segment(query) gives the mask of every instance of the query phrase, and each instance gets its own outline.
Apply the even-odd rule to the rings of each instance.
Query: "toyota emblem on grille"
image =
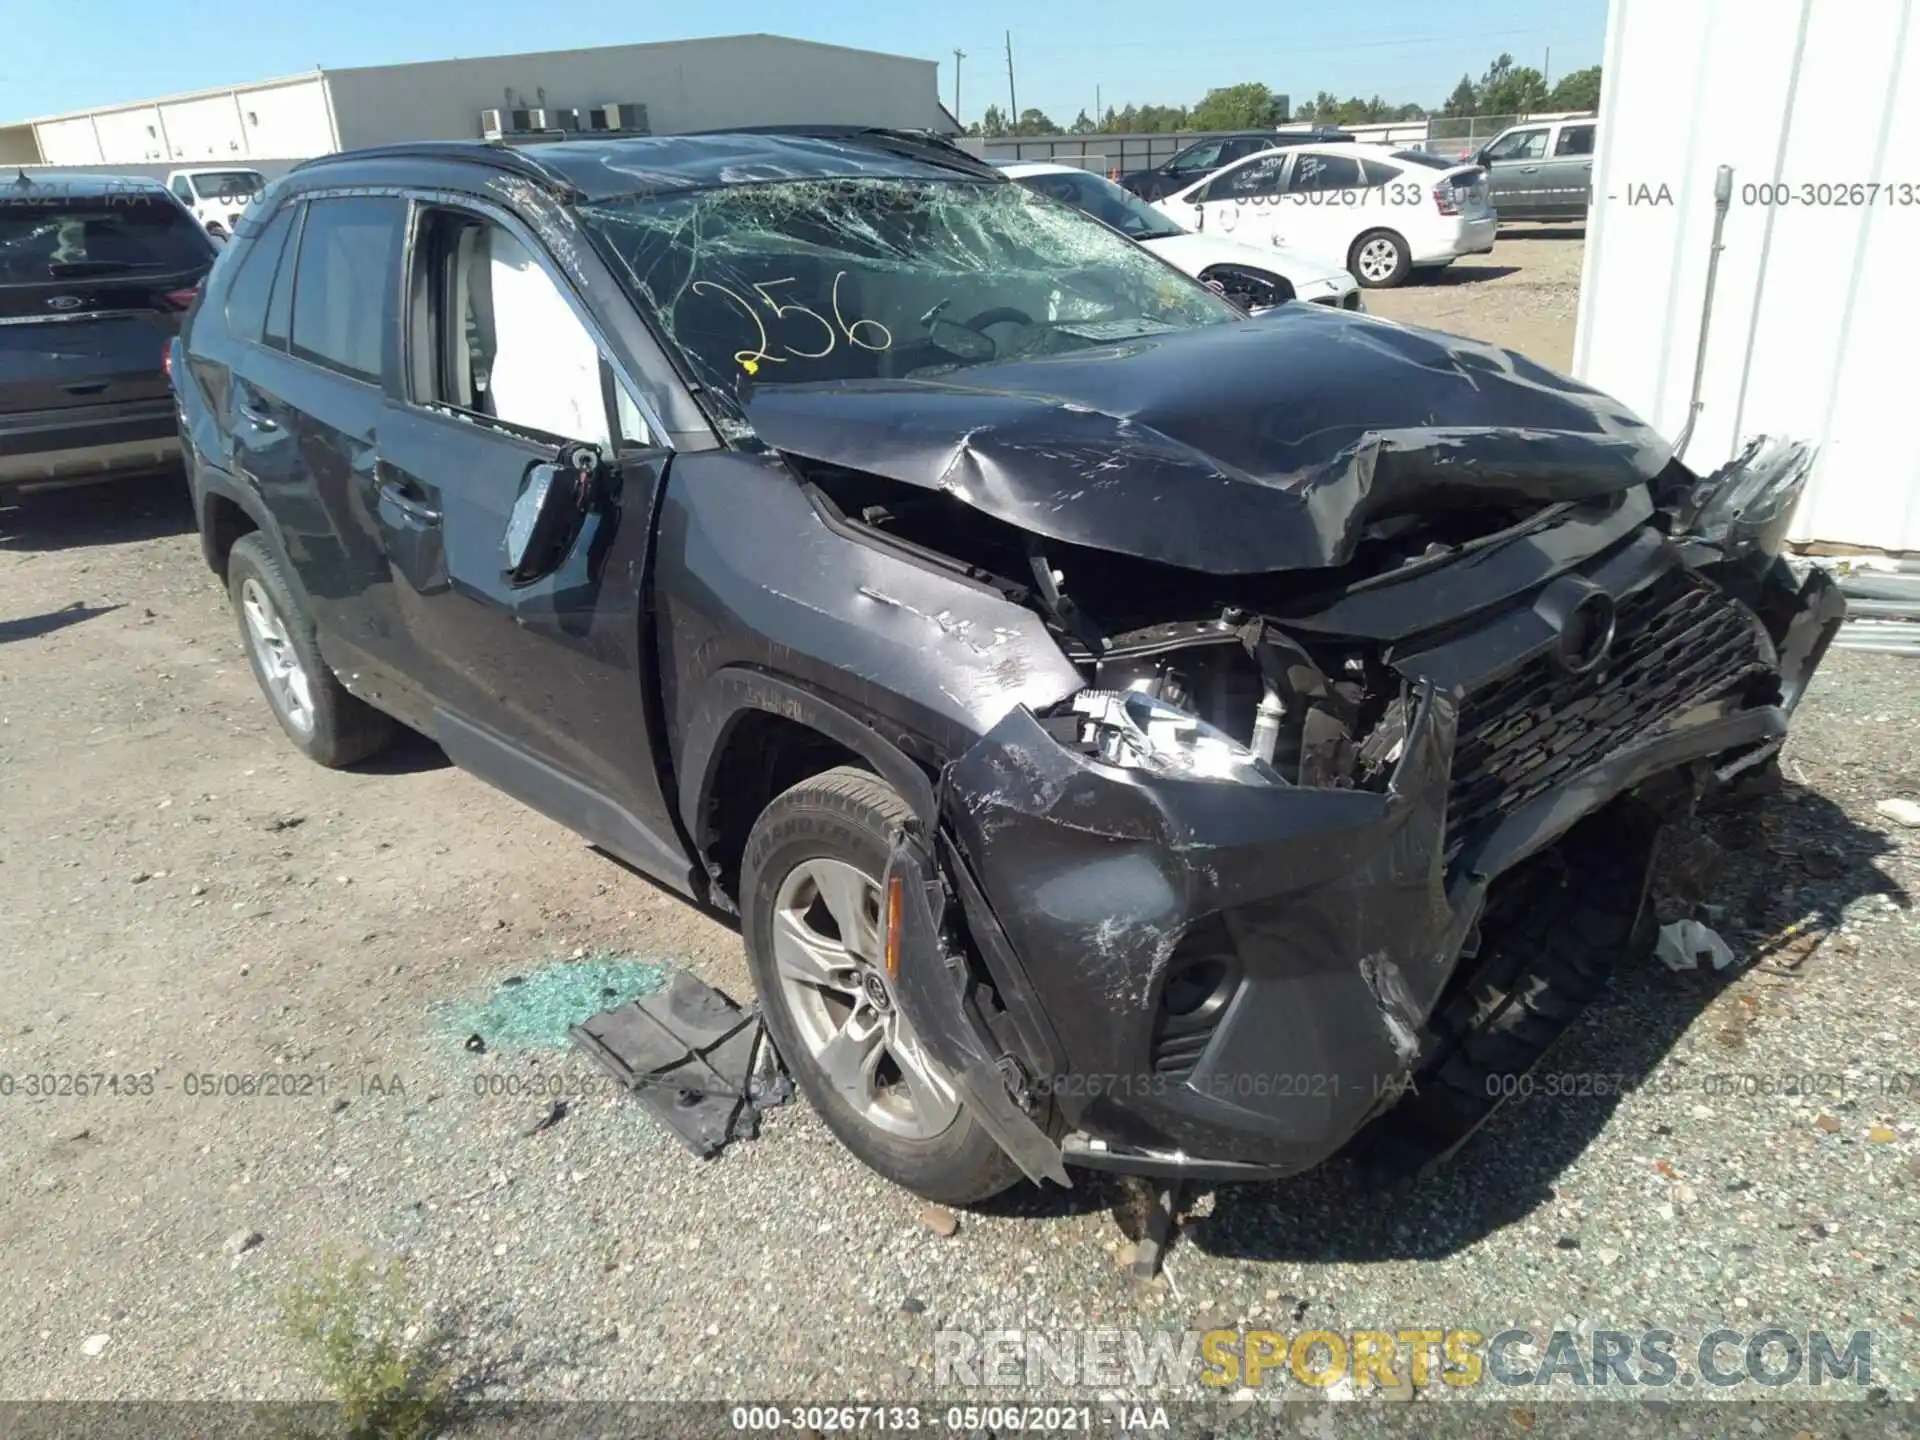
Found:
[[[1567,673],[1581,675],[1591,672],[1605,662],[1611,649],[1616,629],[1616,609],[1612,596],[1595,589],[1584,595],[1565,615],[1560,624],[1558,638],[1553,651],[1555,662]]]
[[[72,295],[57,295],[50,298],[45,302],[48,308],[61,311],[70,311],[81,307],[85,302],[81,297]]]

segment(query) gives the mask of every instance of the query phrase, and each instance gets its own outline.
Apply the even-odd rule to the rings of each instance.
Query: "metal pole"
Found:
[[[961,62],[966,58],[966,52],[957,48],[953,51],[955,62],[954,119],[964,127],[960,107]]]
[[[1019,119],[1015,87],[1013,54],[1011,44],[1011,33],[1009,28],[1006,32],[1006,50],[1008,75],[1010,112],[1009,119],[1010,126],[1016,133]]]
[[[1684,427],[1674,446],[1675,459],[1683,457],[1703,405],[1700,398],[1704,380],[1704,370],[1720,256],[1722,252],[1724,228],[1733,193],[1733,171],[1731,166],[1722,165],[1717,169],[1715,187],[1715,214],[1709,263],[1706,279],[1687,419]]]

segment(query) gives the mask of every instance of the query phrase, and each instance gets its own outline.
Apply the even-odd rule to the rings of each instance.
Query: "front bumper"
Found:
[[[1793,705],[1842,617],[1835,589],[1819,571],[1796,589],[1781,564],[1730,560],[1709,545],[1675,546],[1649,527],[1598,560],[1556,578],[1474,630],[1395,661],[1417,699],[1385,791],[1259,787],[1186,780],[1107,766],[1057,742],[1031,713],[1016,709],[946,771],[941,814],[962,915],[1013,1021],[999,1048],[980,1043],[970,1061],[977,1085],[1000,1077],[1078,1165],[1206,1178],[1289,1175],[1326,1160],[1405,1092],[1424,1034],[1496,879],[1644,780],[1676,769],[1730,775],[1778,749]],[[1615,596],[1621,607],[1623,655],[1599,674],[1632,672],[1659,686],[1657,719],[1627,707],[1605,677],[1533,704],[1519,726],[1491,699],[1537,682],[1556,642],[1555,607],[1567,583]],[[1569,728],[1544,712],[1549,703],[1581,714],[1583,728]],[[1218,977],[1198,1007],[1183,976]],[[1499,773],[1506,788],[1490,799],[1484,773]],[[1169,1009],[1169,986],[1178,982],[1184,1015]]]

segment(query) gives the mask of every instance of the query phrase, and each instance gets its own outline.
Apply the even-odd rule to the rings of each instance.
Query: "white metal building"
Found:
[[[1604,66],[1604,94],[1575,353],[1575,374],[1622,399],[1672,440],[1688,420],[1713,236],[1717,169],[1732,166],[1732,189],[1701,370],[1700,411],[1685,458],[1694,469],[1712,469],[1757,434],[1813,440],[1821,449],[1818,470],[1796,517],[1794,539],[1841,547],[1920,552],[1920,391],[1915,382],[1915,334],[1920,308],[1920,4],[1907,0],[1612,0]]]
[[[649,129],[660,134],[738,125],[820,122],[953,130],[938,99],[937,62],[762,34],[696,40],[337,69],[0,124],[0,164],[175,166],[302,159],[333,151],[404,140],[481,138],[483,110],[572,110],[621,103],[646,105]]]

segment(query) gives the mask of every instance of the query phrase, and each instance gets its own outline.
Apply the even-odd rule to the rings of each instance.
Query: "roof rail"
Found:
[[[369,159],[406,158],[443,160],[483,165],[510,172],[540,184],[562,198],[575,198],[578,193],[576,187],[562,175],[519,148],[492,141],[414,141],[341,151],[310,158],[293,167],[290,174],[341,162]]]

